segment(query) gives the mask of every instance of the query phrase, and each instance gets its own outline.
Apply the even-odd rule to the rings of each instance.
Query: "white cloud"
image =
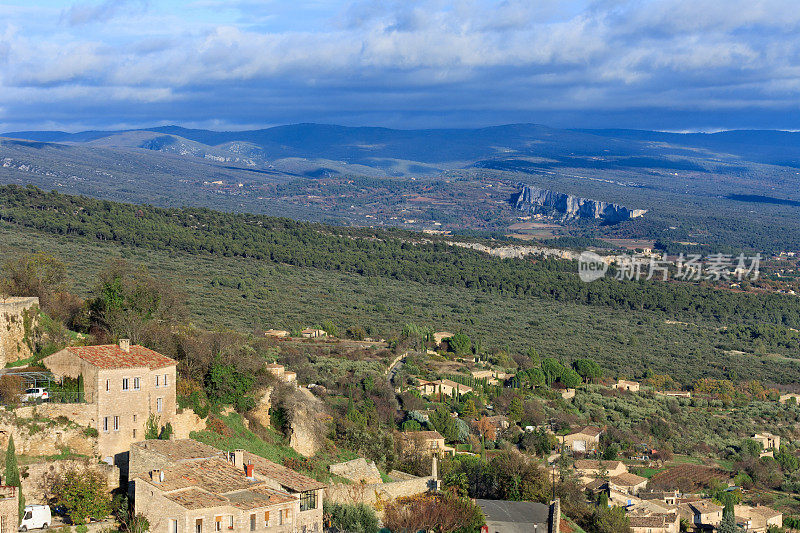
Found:
[[[353,2],[339,11],[330,3],[299,3],[297,12],[329,10],[329,21],[300,30],[267,31],[254,25],[237,22],[255,3],[196,0],[179,13],[160,10],[138,0],[75,3],[56,19],[18,17],[0,35],[0,88],[7,90],[4,102],[19,89],[46,102],[68,101],[70,91],[83,90],[108,103],[106,114],[127,112],[120,106],[127,101],[133,107],[171,102],[186,102],[179,110],[184,120],[227,120],[223,117],[199,116],[200,110],[223,109],[217,102],[227,100],[230,113],[244,115],[247,108],[261,109],[274,102],[301,110],[328,110],[334,114],[362,104],[367,112],[396,116],[433,112],[445,104],[448,109],[567,110],[641,108],[646,105],[661,109],[770,107],[787,106],[800,90],[800,13],[793,0],[598,0],[591,3],[517,0],[373,0]],[[273,1],[259,4],[258,20],[271,20],[287,9],[288,2]],[[224,6],[236,6],[238,18],[213,17],[214,13],[232,11]],[[199,114],[191,115],[191,104],[195,103]]]

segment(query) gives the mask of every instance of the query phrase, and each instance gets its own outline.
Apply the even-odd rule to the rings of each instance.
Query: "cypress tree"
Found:
[[[19,497],[19,510],[18,520],[20,523],[24,513],[25,501],[22,491],[20,474],[17,461],[14,440],[10,435],[5,458],[5,474],[4,485],[16,487]]]

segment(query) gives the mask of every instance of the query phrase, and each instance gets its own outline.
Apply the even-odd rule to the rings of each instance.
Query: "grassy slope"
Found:
[[[722,377],[729,368],[735,368],[740,375],[781,382],[800,380],[800,362],[778,357],[759,357],[752,355],[726,355],[714,347],[721,338],[716,326],[668,324],[657,313],[617,311],[536,299],[491,295],[475,290],[435,286],[271,264],[250,259],[213,257],[150,251],[113,244],[70,240],[0,223],[0,258],[26,251],[47,251],[67,262],[72,290],[87,295],[97,274],[111,258],[120,257],[146,265],[154,275],[173,282],[188,294],[193,323],[208,328],[230,328],[247,331],[257,328],[305,326],[331,319],[342,329],[356,324],[374,329],[377,334],[388,335],[410,321],[440,330],[463,331],[481,340],[484,347],[505,347],[522,352],[534,345],[542,356],[555,356],[567,361],[586,356],[595,358],[615,373],[638,378],[647,369],[669,373],[684,383],[702,376]],[[229,286],[231,279],[252,280],[242,289]],[[225,286],[212,284],[213,279],[226,279]]]

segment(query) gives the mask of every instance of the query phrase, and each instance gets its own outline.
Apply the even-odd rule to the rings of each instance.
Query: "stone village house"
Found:
[[[84,346],[68,347],[43,359],[43,363],[54,375],[57,380],[83,378],[84,400],[92,411],[94,428],[98,430],[98,449],[100,456],[105,462],[117,464],[124,471],[127,465],[127,453],[133,443],[144,439],[148,418],[152,415],[158,419],[158,425],[174,424],[176,416],[176,361],[159,353],[139,345],[131,346],[128,340],[123,339],[116,345]]]
[[[324,484],[287,468],[240,449],[227,453],[189,439],[167,441],[153,440],[136,443],[131,448],[129,492],[133,493],[135,509],[149,520],[152,533],[217,533],[224,532],[313,533],[322,533],[322,503]]]
[[[566,448],[576,452],[584,453],[597,450],[600,442],[600,437],[603,431],[600,427],[588,426],[578,431],[559,438],[561,442]]]

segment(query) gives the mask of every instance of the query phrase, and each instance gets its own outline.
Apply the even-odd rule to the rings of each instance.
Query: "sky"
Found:
[[[532,121],[557,127],[658,129],[672,131],[710,131],[735,128],[800,129],[800,11],[795,0],[341,0],[79,0],[0,0],[0,131],[35,129],[118,129],[170,124],[211,129],[247,129],[302,122],[409,128],[472,127]]]

